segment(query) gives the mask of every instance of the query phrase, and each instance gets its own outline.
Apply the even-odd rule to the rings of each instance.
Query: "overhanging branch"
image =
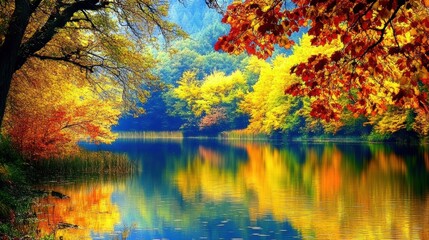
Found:
[[[86,0],[82,1],[78,1],[74,3],[69,5],[61,12],[57,11],[52,11],[50,16],[44,25],[25,43],[21,47],[18,54],[18,58],[17,63],[15,69],[19,69],[25,62],[29,56],[35,53],[44,47],[53,37],[56,33],[58,28],[63,28],[76,12],[83,10],[99,10],[105,8],[105,6],[109,4],[109,2],[94,0]]]
[[[37,54],[33,54],[30,56],[35,57],[41,60],[48,60],[61,61],[65,62],[70,63],[80,68],[88,71],[92,73],[93,72],[95,67],[100,67],[102,66],[98,64],[86,65],[85,64],[74,61],[68,56],[59,56],[61,57],[43,55]]]

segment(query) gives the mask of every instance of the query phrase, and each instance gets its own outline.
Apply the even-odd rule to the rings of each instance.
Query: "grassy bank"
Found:
[[[86,176],[97,177],[112,177],[128,175],[137,170],[137,167],[128,159],[126,155],[114,154],[107,152],[92,152],[82,151],[74,156],[61,158],[43,159],[36,161],[27,161],[13,146],[10,141],[0,135],[0,239],[8,239],[21,238],[25,236],[33,238],[37,235],[36,223],[37,219],[31,211],[31,207],[36,198],[40,196],[40,191],[35,191],[31,188],[35,183],[45,180],[68,180]],[[50,239],[48,235],[46,239]]]
[[[153,131],[144,131],[138,132],[132,131],[134,132],[118,132],[118,139],[176,139],[180,140],[184,137],[182,132],[180,131],[163,131],[159,132]]]
[[[292,141],[297,142],[346,142],[350,143],[369,142],[380,143],[384,142],[408,144],[429,144],[429,137],[420,137],[414,132],[403,130],[393,133],[383,133],[372,132],[357,134],[350,134],[341,132],[336,134],[324,133],[292,134],[288,134],[277,132],[271,134],[257,133],[250,132],[246,130],[232,130],[214,133],[208,135],[201,132],[182,132],[178,131],[162,132],[147,131],[137,132],[118,132],[120,139],[130,140],[135,139],[147,141],[181,141],[184,139],[215,139],[229,141],[265,141],[288,142]]]
[[[29,224],[36,219],[31,217],[30,211],[30,207],[32,203],[33,196],[31,190],[29,178],[29,166],[21,155],[13,148],[11,143],[0,135],[0,239],[9,239],[5,237],[20,237],[28,235],[32,236],[35,232],[34,224]]]
[[[416,144],[425,144],[429,143],[429,137],[419,137],[416,133],[403,130],[401,130],[392,134],[384,134],[373,132],[366,134],[357,135],[337,134],[301,134],[291,135],[280,133],[269,134],[253,133],[243,130],[233,130],[219,133],[218,138],[224,140],[234,140],[257,141],[261,141],[302,142],[327,142],[358,143],[362,142],[387,143]]]
[[[32,164],[36,176],[40,176],[42,178],[66,178],[91,175],[100,176],[124,175],[129,174],[137,170],[136,165],[131,162],[125,154],[116,154],[109,152],[91,152],[82,150],[77,155],[60,158],[51,158],[38,161]]]
[[[244,130],[234,130],[230,131],[227,131],[219,133],[218,137],[219,139],[236,140],[246,140],[265,141],[270,140],[270,135],[266,134],[258,133],[254,133]]]

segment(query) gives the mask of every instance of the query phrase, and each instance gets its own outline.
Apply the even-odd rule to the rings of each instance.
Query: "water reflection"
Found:
[[[90,239],[95,236],[114,232],[114,226],[121,222],[121,216],[118,206],[112,203],[111,198],[113,192],[119,192],[123,190],[125,186],[123,182],[115,181],[113,184],[111,181],[91,180],[77,183],[71,183],[61,186],[56,186],[48,185],[41,187],[48,190],[53,189],[67,196],[64,198],[59,198],[50,196],[40,200],[36,205],[34,209],[40,220],[39,227],[41,235],[52,234],[59,238],[68,239]],[[70,224],[69,228],[65,229],[65,224]],[[76,227],[71,225],[77,225],[77,229]]]
[[[72,198],[64,200],[47,200],[55,205],[55,214],[51,214],[49,221],[63,221],[79,225],[81,229],[60,232],[69,239],[77,239],[71,235],[89,238],[104,237],[111,240],[125,233],[127,239],[167,238],[172,239],[230,239],[234,238],[255,239],[315,238],[320,239],[429,239],[429,150],[421,147],[347,144],[290,144],[277,146],[266,143],[199,141],[171,142],[135,142],[119,142],[111,146],[88,146],[94,148],[128,153],[130,157],[142,165],[142,172],[123,181],[114,181],[62,187],[58,190],[63,191]],[[41,222],[41,228],[49,228],[43,225],[48,221]]]

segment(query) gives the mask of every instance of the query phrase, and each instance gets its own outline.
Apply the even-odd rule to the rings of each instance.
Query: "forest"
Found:
[[[295,3],[304,6],[289,12],[286,8],[293,3],[278,1],[265,4],[246,0],[246,4],[231,4],[222,20],[229,25],[212,22],[200,32],[192,34],[190,39],[179,40],[172,43],[176,54],[169,59],[167,53],[159,54],[160,63],[157,68],[162,83],[167,84],[166,88],[154,94],[144,106],[147,112],[140,119],[122,118],[117,130],[181,130],[191,135],[216,135],[223,131],[241,135],[252,135],[261,133],[270,136],[281,136],[286,139],[318,136],[362,139],[371,141],[424,140],[428,133],[427,124],[427,48],[427,8],[424,1],[401,3],[385,2],[391,10],[384,9],[384,1],[336,7],[337,1],[315,5],[313,9],[326,9],[326,15],[315,13],[303,16],[308,10],[306,1]],[[194,20],[185,14],[181,20],[181,25],[192,31]],[[352,13],[355,19],[347,19]]]
[[[395,141],[425,143],[429,135],[429,0],[331,0],[323,1],[301,0],[251,0],[224,2],[213,0],[158,1],[146,0],[111,1],[107,0],[1,0],[0,5],[0,116],[1,136],[0,182],[5,183],[10,180],[11,150],[16,151],[27,162],[38,162],[54,158],[65,158],[80,154],[80,142],[113,143],[120,132],[163,131],[181,131],[186,136],[232,136],[249,137],[261,135],[271,138],[280,138],[287,141],[317,138],[334,139],[353,139],[357,141]],[[0,222],[8,214],[3,199],[0,203]]]
[[[20,9],[3,1],[1,14],[2,92],[9,88],[2,125],[2,131],[30,160],[72,154],[78,141],[113,142],[117,131],[183,131],[190,135],[214,135],[230,131],[239,134],[265,134],[269,136],[303,137],[320,136],[350,136],[375,141],[403,138],[424,139],[429,133],[428,94],[428,10],[426,1],[375,1],[340,4],[336,1],[320,3],[309,1],[255,1],[235,2],[228,6],[223,16],[202,1],[193,0],[184,2],[162,2],[150,5],[140,1],[142,13],[128,5],[112,10],[99,5],[81,6],[72,13],[65,12],[69,4],[58,3],[59,12],[48,12],[52,5],[42,2],[30,13],[25,30],[20,33],[21,44],[16,46],[19,37],[13,28]],[[13,57],[15,61],[14,67],[7,69],[5,62],[11,63]],[[65,18],[61,23],[55,21],[56,13]],[[13,44],[16,49],[14,58],[11,54]],[[116,16],[118,23],[110,16]]]

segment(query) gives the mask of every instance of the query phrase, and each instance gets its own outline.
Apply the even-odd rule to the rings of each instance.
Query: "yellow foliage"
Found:
[[[369,124],[373,125],[375,130],[380,133],[393,133],[405,127],[408,111],[404,109],[401,109],[395,108],[378,115],[370,116],[369,119]]]
[[[199,117],[203,115],[211,114],[214,109],[222,104],[233,104],[237,99],[241,99],[245,95],[246,81],[243,75],[239,70],[227,76],[222,72],[215,72],[207,76],[201,81],[196,79],[196,72],[188,71],[183,74],[181,79],[178,82],[178,87],[172,90],[175,97],[186,102],[190,108],[195,117]]]
[[[252,132],[271,133],[277,130],[287,130],[295,124],[291,122],[296,120],[299,115],[297,112],[291,112],[291,109],[298,104],[298,98],[289,95],[285,95],[284,90],[288,87],[302,81],[295,74],[291,73],[292,67],[302,62],[306,62],[309,57],[313,55],[322,54],[330,55],[340,47],[334,44],[321,47],[316,47],[311,45],[311,37],[305,34],[302,38],[299,45],[293,46],[293,54],[289,56],[285,56],[279,55],[274,59],[272,64],[254,57],[251,58],[248,65],[248,70],[259,75],[259,80],[252,86],[252,91],[247,94],[239,106],[241,111],[250,115],[250,123],[247,129]],[[309,111],[307,112],[309,118]]]
[[[422,136],[428,136],[429,134],[429,113],[428,113],[424,111],[419,111],[418,110],[417,115],[414,120],[415,121],[412,126],[413,130],[415,131]],[[429,165],[428,166],[429,168]]]
[[[57,62],[34,60],[27,64],[16,74],[12,85],[8,103],[9,103],[5,120],[5,130],[24,153],[29,155],[33,158],[49,157],[53,155],[62,155],[75,151],[77,142],[88,140],[99,142],[111,143],[117,135],[111,132],[111,127],[116,124],[121,113],[122,103],[121,90],[105,81],[99,84],[97,90],[87,82],[81,80],[85,78],[85,73],[74,67]]]

